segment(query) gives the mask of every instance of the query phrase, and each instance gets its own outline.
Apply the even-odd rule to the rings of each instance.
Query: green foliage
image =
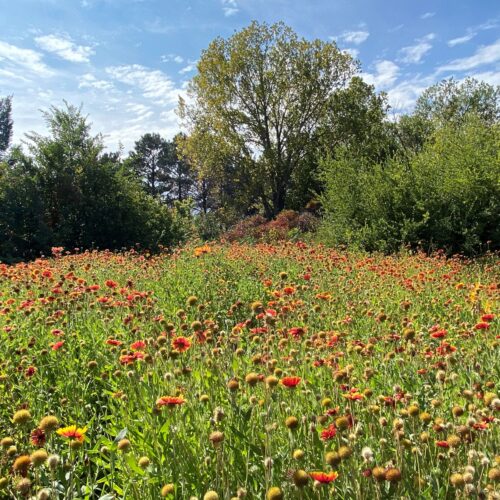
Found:
[[[169,143],[157,133],[145,133],[139,140],[135,142],[135,149],[130,153],[129,160],[138,177],[142,180],[147,193],[153,196],[162,197],[167,190],[167,182],[169,175],[169,158],[170,154]]]
[[[323,154],[334,155],[337,148],[341,147],[347,149],[357,156],[362,155],[375,161],[380,161],[387,156],[390,143],[388,126],[386,120],[388,108],[386,94],[377,94],[373,86],[367,84],[359,77],[352,77],[348,87],[340,90],[333,95],[329,105],[328,112],[324,119],[320,133]]]
[[[9,148],[12,137],[13,130],[12,111],[12,97],[11,96],[4,98],[0,98],[0,159],[4,152]]]
[[[336,159],[328,159],[322,162],[322,178],[326,186],[322,201],[325,215],[319,237],[331,243],[355,244],[370,250],[393,251],[403,244],[423,247],[427,250],[443,248],[450,252],[463,252],[469,254],[500,247],[500,235],[498,224],[500,213],[500,162],[499,158],[500,132],[498,125],[489,126],[477,115],[470,115],[460,124],[449,124],[437,130],[419,153],[414,154],[408,164],[395,157],[381,164],[373,164],[365,158],[356,158],[345,151]]]
[[[415,115],[439,125],[444,125],[451,122],[458,123],[466,119],[469,114],[475,114],[486,123],[490,124],[497,123],[500,118],[500,87],[491,85],[485,82],[481,82],[469,77],[460,83],[451,78],[434,85],[424,91],[417,101],[415,109]]]
[[[268,217],[274,216],[285,207],[294,174],[300,168],[308,154],[316,148],[315,133],[327,110],[328,103],[334,92],[345,85],[356,69],[356,65],[348,55],[339,51],[335,44],[315,40],[310,42],[300,38],[282,23],[271,25],[254,23],[226,39],[216,38],[203,53],[198,64],[198,73],[190,83],[189,92],[192,104],[181,102],[180,113],[191,128],[185,146],[185,152],[201,173],[200,177],[221,177],[220,168],[228,164],[235,165],[238,179],[245,179],[245,189],[250,199],[259,201]]]
[[[175,243],[180,233],[174,227],[173,215],[168,208],[141,188],[140,180],[121,163],[117,155],[103,154],[102,137],[90,135],[90,127],[80,109],[67,104],[64,109],[52,108],[44,114],[50,133],[47,137],[31,133],[29,148],[30,156],[24,156],[20,150],[14,150],[7,164],[3,166],[0,179],[0,255],[1,259],[32,258],[49,250],[51,246],[117,249],[137,245],[148,248],[155,248]]]

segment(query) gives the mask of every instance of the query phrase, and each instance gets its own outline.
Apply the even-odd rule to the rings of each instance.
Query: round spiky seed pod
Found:
[[[283,500],[283,494],[280,488],[278,487],[271,487],[268,491],[266,496],[267,500]]]

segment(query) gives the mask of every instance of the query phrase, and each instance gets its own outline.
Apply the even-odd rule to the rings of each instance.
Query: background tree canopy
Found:
[[[193,79],[189,88],[190,103],[182,102],[179,110],[191,130],[185,144],[186,154],[200,170],[201,175],[214,174],[225,162],[220,156],[233,163],[251,189],[254,199],[258,199],[268,217],[274,216],[285,208],[294,175],[317,148],[317,131],[327,112],[332,96],[347,84],[358,67],[350,56],[338,50],[333,42],[301,40],[291,29],[280,23],[271,25],[254,23],[226,40],[221,38],[215,39],[202,54],[198,66],[198,73]]]
[[[92,135],[90,125],[80,108],[67,104],[44,111],[48,135],[28,134],[24,147],[12,146],[12,97],[0,98],[0,260],[34,258],[54,246],[117,249],[136,245],[153,250],[192,238],[267,238],[304,237],[302,232],[320,228],[311,236],[329,244],[347,244],[370,250],[392,252],[404,245],[472,254],[500,248],[499,218],[500,194],[499,144],[500,88],[473,79],[440,81],[423,92],[411,113],[391,118],[386,94],[378,93],[357,74],[360,65],[332,42],[302,39],[283,23],[271,25],[254,23],[226,39],[216,38],[201,55],[185,101],[181,100],[178,108],[186,130],[169,139],[153,131],[142,135],[126,158],[119,152],[105,152],[101,135]]]

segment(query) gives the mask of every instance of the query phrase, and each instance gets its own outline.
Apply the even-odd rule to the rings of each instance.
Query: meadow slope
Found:
[[[69,255],[57,248],[53,257],[10,266],[0,264],[0,439],[0,494],[7,498],[141,499],[172,498],[328,499],[423,498],[500,497],[499,327],[495,312],[499,296],[498,258],[492,255],[479,261],[401,253],[393,256],[358,254],[298,243],[275,245],[214,244],[153,256],[136,253],[87,252]]]

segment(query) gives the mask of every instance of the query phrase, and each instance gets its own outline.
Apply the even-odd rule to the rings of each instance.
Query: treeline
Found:
[[[227,39],[216,38],[201,55],[197,73],[188,87],[189,99],[178,104],[185,132],[170,140],[153,133],[142,136],[128,155],[105,152],[101,135],[92,135],[88,121],[79,108],[67,104],[44,113],[49,135],[28,134],[24,149],[9,146],[12,132],[11,97],[0,101],[0,259],[33,258],[55,246],[71,248],[118,248],[135,246],[153,249],[172,245],[191,237],[280,237],[315,228],[317,237],[329,244],[347,244],[370,250],[392,252],[407,244],[429,251],[441,248],[451,253],[475,254],[500,247],[499,219],[500,213],[500,89],[483,82],[446,80],[424,91],[411,114],[392,117],[385,93],[378,93],[358,76],[359,64],[332,42],[303,40],[282,23],[271,25],[254,23]]]

